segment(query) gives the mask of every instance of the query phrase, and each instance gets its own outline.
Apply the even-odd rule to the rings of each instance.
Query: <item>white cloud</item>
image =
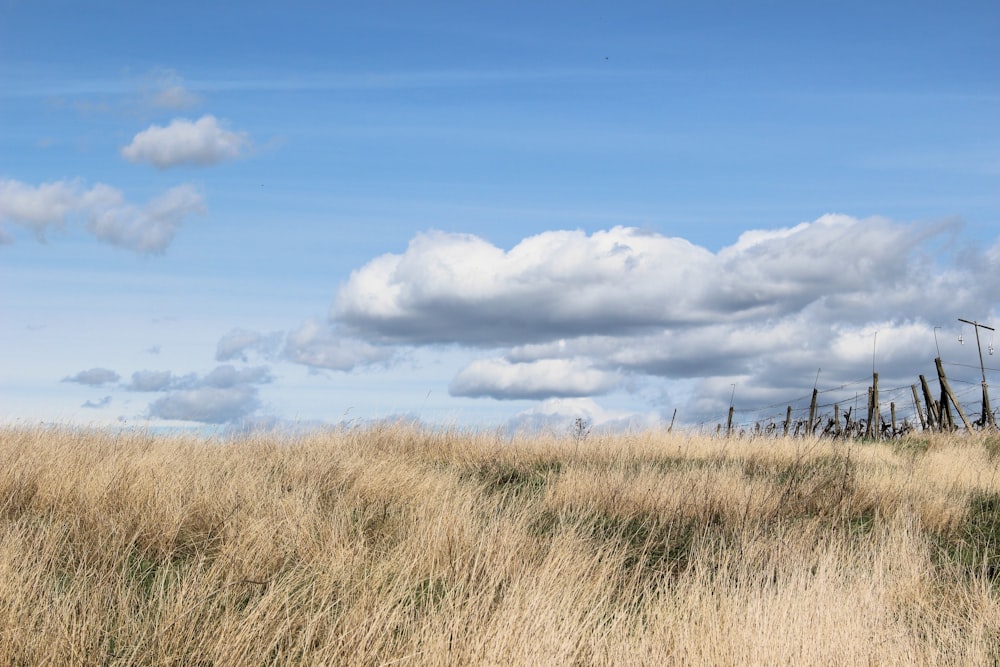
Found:
[[[0,179],[0,223],[8,221],[34,231],[38,239],[44,239],[46,230],[51,227],[62,228],[71,220],[79,219],[86,222],[86,229],[101,241],[141,253],[162,253],[173,239],[178,228],[187,216],[204,211],[203,198],[193,186],[183,185],[175,187],[141,206],[127,202],[121,190],[99,183],[88,189],[79,181],[59,181],[33,186],[11,179]]]
[[[149,415],[159,419],[189,421],[218,424],[236,421],[250,416],[260,405],[257,386],[271,381],[270,369],[266,366],[250,367],[239,369],[227,364],[219,366],[201,377],[193,375],[174,377],[168,372],[140,371],[133,375],[133,381],[129,388],[138,391],[167,391],[166,395],[150,404]]]
[[[552,231],[529,237],[507,252],[475,236],[434,232],[418,235],[403,254],[382,255],[355,272],[339,291],[330,314],[343,326],[361,334],[404,343],[461,343],[486,346],[513,345],[584,335],[618,335],[720,322],[753,321],[797,311],[814,301],[832,296],[865,293],[875,283],[898,285],[913,271],[914,252],[933,230],[918,229],[878,219],[859,220],[845,216],[826,216],[814,222],[775,232],[748,232],[734,245],[714,253],[683,240],[621,226],[587,235],[580,231]]]
[[[401,346],[452,345],[491,350],[491,357],[471,362],[452,380],[453,395],[505,398],[592,396],[620,388],[638,392],[647,380],[682,381],[696,393],[687,413],[725,410],[733,383],[743,404],[779,402],[809,392],[821,367],[820,385],[832,388],[871,374],[873,333],[879,331],[877,366],[884,381],[908,387],[934,358],[933,328],[971,311],[995,316],[1000,272],[1000,242],[983,251],[963,250],[958,258],[941,253],[942,238],[955,233],[955,224],[905,225],[882,219],[830,215],[786,229],[749,231],[716,253],[676,238],[620,227],[587,235],[580,231],[545,232],[504,250],[476,236],[435,232],[417,235],[403,254],[386,254],[357,269],[339,290],[329,315],[340,335],[369,341],[377,349],[389,344]]]
[[[36,187],[11,179],[0,179],[0,221],[10,221],[32,229],[42,239],[47,227],[62,225],[69,214],[77,211],[81,206],[82,193],[80,183],[73,181],[60,181],[42,184]]]
[[[331,326],[314,320],[308,320],[287,335],[283,356],[290,361],[314,368],[347,371],[359,367],[387,361],[393,354],[393,349],[385,346],[373,345],[360,339],[340,336]]]
[[[115,371],[104,368],[92,368],[92,369],[81,371],[72,376],[65,377],[62,382],[72,382],[92,386],[99,386],[118,381],[120,377]]]
[[[97,238],[108,243],[138,252],[153,253],[163,252],[172,241],[181,222],[191,214],[204,212],[203,200],[198,191],[191,185],[182,185],[173,188],[152,200],[145,206],[141,208],[125,202],[120,192],[106,186],[99,192],[97,187],[92,191],[95,201],[90,207],[87,228]]]
[[[190,421],[215,424],[219,424],[234,421],[251,414],[259,405],[256,388],[249,386],[236,386],[234,387],[202,387],[175,391],[153,402],[149,407],[150,416],[166,420]]]
[[[581,359],[543,359],[520,363],[513,363],[505,359],[480,359],[472,362],[455,377],[449,388],[450,393],[455,396],[478,397],[487,396],[502,399],[512,399],[591,396],[607,392],[620,382],[620,376],[594,368],[588,361]]]
[[[251,144],[246,132],[235,132],[228,130],[213,115],[206,115],[195,121],[183,118],[174,119],[167,127],[154,125],[135,135],[131,143],[121,149],[121,155],[132,163],[145,162],[162,169],[180,165],[192,165],[205,166],[240,158]]]
[[[134,372],[130,383],[125,388],[130,391],[149,392],[163,391],[167,389],[174,383],[175,379],[170,371],[161,371],[143,370]]]

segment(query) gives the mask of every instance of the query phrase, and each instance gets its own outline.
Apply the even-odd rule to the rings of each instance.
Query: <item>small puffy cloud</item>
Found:
[[[105,368],[92,368],[92,369],[81,371],[72,376],[65,377],[62,382],[72,382],[92,386],[100,386],[118,381],[120,377],[115,371]]]
[[[149,415],[159,419],[189,421],[218,424],[244,419],[253,413],[260,405],[257,386],[271,381],[270,369],[265,366],[238,369],[231,365],[226,364],[217,367],[203,376],[192,375],[175,377],[166,372],[141,371],[133,375],[132,390],[167,391],[166,395],[152,402],[149,407]]]
[[[231,132],[212,115],[206,115],[196,121],[182,118],[175,119],[166,127],[154,125],[135,135],[131,143],[121,149],[121,156],[132,163],[146,162],[162,169],[182,165],[206,166],[240,158],[251,144],[246,132]]]
[[[246,361],[248,352],[255,352],[266,358],[274,357],[281,345],[282,336],[280,332],[268,334],[242,329],[233,329],[218,341],[215,357],[217,361],[241,360]]]
[[[170,371],[161,371],[144,370],[137,371],[132,374],[131,382],[125,387],[127,390],[141,392],[155,392],[167,390],[174,383],[174,379]]]
[[[112,396],[108,395],[97,401],[88,400],[80,406],[87,409],[101,409],[106,407],[111,404],[112,400]]]
[[[51,227],[63,228],[68,221],[78,219],[86,222],[86,229],[99,240],[140,253],[161,253],[170,244],[183,220],[192,214],[204,212],[203,198],[194,186],[184,185],[175,187],[141,206],[127,202],[121,190],[99,183],[88,189],[79,181],[59,181],[33,186],[11,179],[0,179],[0,223],[9,222],[33,230],[39,239],[44,239],[46,230]]]
[[[138,252],[151,253],[163,252],[172,241],[180,224],[188,215],[204,212],[202,197],[192,185],[182,185],[173,188],[148,203],[145,207],[139,208],[124,201],[120,192],[110,188],[94,194],[95,203],[88,217],[88,230],[101,240],[111,244]]]
[[[393,348],[371,344],[361,339],[341,336],[329,325],[313,320],[307,320],[295,330],[289,333],[286,338],[283,355],[287,360],[317,369],[347,371],[360,367],[387,361],[393,354]]]
[[[621,378],[617,375],[594,368],[584,359],[542,359],[529,362],[513,363],[505,359],[481,359],[473,362],[456,375],[449,388],[450,393],[455,396],[478,397],[488,396],[499,399],[533,399],[555,397],[582,397],[605,393],[619,383]]]
[[[218,424],[234,421],[245,417],[254,411],[259,405],[256,388],[248,386],[235,386],[231,387],[201,387],[174,391],[150,404],[149,409],[150,416],[167,420],[192,421],[205,423]]]
[[[86,194],[77,181],[60,181],[33,186],[14,180],[0,178],[0,222],[9,221],[32,229],[41,239],[47,227],[62,225],[69,214],[79,211],[82,205],[82,197]]]

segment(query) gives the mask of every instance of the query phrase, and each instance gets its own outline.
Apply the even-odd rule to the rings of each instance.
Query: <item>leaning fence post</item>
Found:
[[[937,426],[939,431],[941,426],[941,417],[940,412],[937,408],[936,402],[931,393],[929,385],[924,375],[920,375],[921,386],[927,406],[927,416],[930,427]]]
[[[790,404],[787,408],[786,417],[784,424],[784,430],[783,434],[786,438],[789,434],[789,432],[791,421],[792,407]]]
[[[940,356],[935,361],[942,390],[942,406],[945,410],[949,399],[953,403],[967,430],[972,430],[972,427],[960,404],[958,402],[947,381]]]
[[[919,418],[921,425],[922,430],[926,430],[927,425],[921,406],[920,401],[917,390],[915,384],[911,384],[911,389],[917,414]]]

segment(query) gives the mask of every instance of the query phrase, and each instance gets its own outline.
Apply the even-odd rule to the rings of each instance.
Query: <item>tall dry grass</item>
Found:
[[[0,428],[0,665],[73,665],[996,665],[1000,655],[1000,436],[934,437],[875,444],[804,440],[730,440],[656,433],[574,439],[516,438],[386,425],[297,436],[255,435],[235,442],[142,433],[18,428]]]

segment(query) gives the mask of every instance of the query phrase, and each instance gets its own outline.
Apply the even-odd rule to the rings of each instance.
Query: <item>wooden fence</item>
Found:
[[[942,360],[939,356],[935,361],[939,392],[932,391],[931,384],[924,375],[919,375],[919,382],[910,385],[915,419],[897,420],[896,402],[889,402],[888,419],[880,402],[878,373],[874,372],[867,393],[867,409],[864,415],[856,414],[858,410],[852,407],[842,412],[839,403],[833,403],[833,413],[820,414],[818,399],[820,392],[814,387],[807,417],[793,420],[793,405],[788,405],[783,421],[772,419],[739,426],[734,425],[735,405],[730,405],[727,422],[716,426],[717,434],[729,437],[734,435],[767,437],[808,436],[820,436],[838,438],[863,438],[875,440],[897,438],[918,430],[926,431],[949,432],[963,428],[967,430],[997,430],[997,417],[991,409],[988,383],[984,379],[981,385],[982,393],[981,413],[972,421],[952,390],[945,372]]]

